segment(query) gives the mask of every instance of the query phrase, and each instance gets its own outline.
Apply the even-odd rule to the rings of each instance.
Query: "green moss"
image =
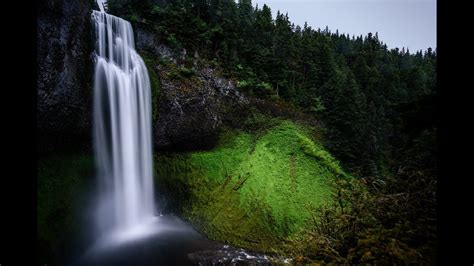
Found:
[[[332,172],[337,175],[343,175],[344,173],[341,168],[337,161],[331,156],[331,154],[324,150],[322,146],[312,141],[307,137],[303,135],[298,135],[300,147],[301,147],[304,153],[315,158],[319,160]]]
[[[156,60],[153,60],[151,56],[150,56],[145,52],[143,52],[139,54],[143,59],[146,66],[148,70],[150,80],[152,101],[152,121],[156,121],[158,113],[158,100],[160,95],[161,87],[161,83],[155,70],[155,68],[157,64]]]
[[[77,203],[83,191],[85,184],[93,178],[93,161],[90,155],[57,155],[50,157],[38,160],[37,213],[38,238],[52,246],[55,246],[60,238],[65,235],[76,229],[77,224],[77,220],[74,214],[74,207]]]
[[[189,68],[185,66],[180,66],[173,63],[168,63],[166,67],[167,67],[166,71],[165,72],[166,78],[172,81],[177,81],[185,83],[191,83],[196,82],[200,83],[201,82],[199,78],[198,79],[197,71],[192,68]]]
[[[286,236],[295,232],[309,216],[304,205],[319,205],[329,200],[330,194],[330,188],[331,174],[324,166],[302,152],[299,143],[299,136],[301,131],[294,123],[284,122],[258,139],[254,151],[245,162],[240,165],[239,171],[249,176],[246,186],[242,187],[242,204],[251,205],[252,199],[251,195],[256,193],[270,208],[270,213],[275,222],[273,230],[280,236]]]
[[[343,173],[334,159],[309,137],[305,128],[288,121],[281,121],[264,132],[252,133],[229,130],[222,134],[217,147],[212,150],[187,153],[160,154],[156,156],[156,174],[158,186],[165,188],[180,199],[179,204],[184,216],[193,222],[193,224],[211,238],[237,245],[264,251],[275,251],[291,236],[299,232],[307,223],[310,217],[309,206],[320,206],[332,202],[333,183],[336,176]]]

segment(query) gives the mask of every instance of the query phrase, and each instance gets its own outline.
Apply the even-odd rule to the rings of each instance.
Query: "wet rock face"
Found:
[[[92,118],[93,46],[93,31],[91,23],[91,11],[98,8],[93,0],[44,0],[39,3],[37,40],[38,68],[37,91],[37,111],[38,147],[40,152],[47,152],[71,146],[90,149],[92,144]],[[164,74],[168,70],[156,65],[153,69],[160,79],[159,99],[157,103],[157,115],[153,123],[154,144],[157,149],[192,149],[212,146],[219,130],[234,110],[246,104],[246,100],[237,91],[233,82],[221,77],[212,69],[195,67],[195,75],[181,79],[170,78]],[[172,50],[161,43],[158,37],[148,30],[133,24],[137,51],[153,55],[153,60],[164,59],[177,66],[182,60],[185,53],[180,56],[175,56]]]
[[[158,117],[154,124],[154,138],[155,148],[163,150],[170,149],[181,150],[204,149],[213,147],[216,141],[219,130],[224,123],[229,120],[236,110],[241,109],[247,104],[247,100],[242,96],[238,92],[235,88],[234,83],[217,75],[213,69],[205,68],[197,71],[196,76],[184,83],[177,81],[167,79],[162,74],[160,97],[158,104]]]
[[[160,84],[158,101],[152,104],[157,104],[157,116],[153,123],[153,136],[154,145],[157,150],[183,150],[204,149],[213,147],[217,139],[217,135],[223,124],[229,122],[236,113],[244,111],[248,101],[236,89],[233,81],[223,78],[213,69],[201,66],[196,63],[199,58],[197,54],[192,55],[195,61],[193,69],[185,68],[181,65],[185,60],[186,54],[185,49],[177,56],[170,48],[162,44],[158,36],[151,31],[134,24],[136,48],[139,53],[145,53],[151,57],[156,64],[147,71],[153,71],[157,74]],[[171,63],[167,66],[157,64],[161,59]],[[178,73],[184,69],[184,74]]]
[[[151,32],[141,27],[134,25],[135,38],[136,46],[137,50],[141,51],[145,51],[156,56],[160,58],[167,59],[175,63],[177,62],[173,55],[171,49],[164,45],[160,43],[158,37]]]
[[[93,69],[92,54],[93,48],[91,23],[90,18],[94,1],[84,0],[44,0],[39,2],[37,33],[37,60],[38,64],[37,89],[37,122],[39,151],[43,152],[81,143],[90,143],[92,112],[92,73]]]

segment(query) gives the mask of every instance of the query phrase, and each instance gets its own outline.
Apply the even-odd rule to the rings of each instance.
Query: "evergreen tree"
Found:
[[[191,53],[196,50],[203,58],[217,63],[226,75],[238,81],[238,88],[248,95],[269,100],[280,99],[298,106],[324,123],[327,131],[328,148],[349,168],[364,176],[383,176],[383,169],[395,156],[398,147],[410,141],[414,132],[420,132],[427,127],[434,127],[432,122],[413,124],[410,117],[420,116],[426,121],[433,121],[428,111],[434,109],[438,93],[436,82],[437,51],[431,48],[411,54],[406,47],[390,49],[379,39],[378,33],[357,36],[331,32],[327,26],[322,30],[313,30],[306,22],[302,27],[292,24],[287,15],[277,11],[276,18],[272,19],[271,10],[267,5],[253,7],[251,0],[177,0],[167,1],[109,0],[110,12],[121,16],[135,24],[153,30],[159,39],[179,53],[184,49]]]

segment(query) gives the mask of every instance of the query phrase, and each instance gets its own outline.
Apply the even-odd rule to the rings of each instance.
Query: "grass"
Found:
[[[239,246],[270,252],[275,251],[291,236],[301,231],[311,217],[309,208],[328,204],[332,201],[333,185],[336,176],[345,175],[335,160],[309,137],[306,128],[288,121],[280,121],[262,132],[248,132],[228,130],[221,135],[218,146],[212,150],[184,153],[157,154],[155,161],[155,168],[158,188],[166,191],[179,200],[178,208],[182,210],[183,215],[202,231],[211,238]]]

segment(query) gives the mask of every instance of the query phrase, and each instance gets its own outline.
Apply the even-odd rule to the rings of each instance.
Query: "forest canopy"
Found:
[[[191,65],[194,56],[206,59],[222,69],[225,75],[236,80],[239,89],[247,95],[272,101],[284,101],[318,118],[326,127],[326,147],[357,176],[382,177],[400,152],[410,146],[417,137],[435,136],[434,108],[438,93],[436,83],[436,51],[431,48],[413,53],[406,49],[390,49],[378,38],[378,34],[369,33],[365,36],[352,36],[335,31],[315,29],[307,25],[296,25],[289,20],[288,15],[277,12],[275,20],[268,5],[254,7],[250,0],[200,0],[196,1],[184,0],[160,1],[114,0],[109,2],[110,12],[154,31],[159,38],[178,53],[185,51],[188,56],[184,63]]]

